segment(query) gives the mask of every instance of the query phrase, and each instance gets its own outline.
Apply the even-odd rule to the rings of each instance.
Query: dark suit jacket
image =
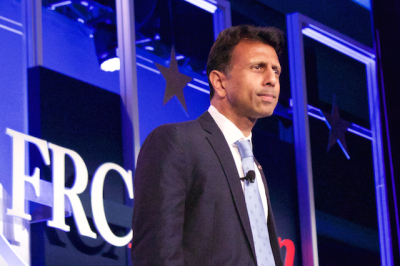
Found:
[[[223,134],[207,111],[196,120],[181,123],[164,125],[157,128],[146,138],[139,155],[134,180],[134,193],[132,256],[133,265],[181,265],[198,266],[215,265],[256,265],[253,240],[243,192],[235,163],[232,154]],[[272,212],[265,178],[262,172],[263,181],[265,185],[269,208],[268,223],[272,248],[277,266],[282,265]]]

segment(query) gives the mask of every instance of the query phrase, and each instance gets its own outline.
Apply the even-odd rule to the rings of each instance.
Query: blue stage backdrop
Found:
[[[0,1],[0,144],[0,181],[3,191],[1,214],[4,219],[2,232],[14,250],[24,245],[10,231],[17,231],[17,223],[4,211],[11,206],[9,201],[12,194],[12,138],[5,133],[7,128],[35,137],[78,153],[88,170],[89,180],[86,190],[79,196],[90,228],[98,235],[96,239],[82,236],[71,212],[65,212],[69,233],[49,226],[45,223],[52,217],[52,208],[33,202],[29,202],[29,212],[32,216],[32,223],[18,218],[27,229],[30,225],[30,252],[32,265],[130,265],[129,245],[118,247],[107,242],[97,230],[92,212],[90,189],[95,171],[106,161],[123,167],[121,120],[121,99],[119,93],[119,72],[105,72],[100,69],[94,43],[89,26],[46,7],[42,9],[44,66],[29,69],[28,89],[24,86],[23,47],[20,0]],[[137,10],[136,53],[140,144],[158,125],[195,119],[209,108],[209,89],[204,71],[206,56],[214,39],[212,15],[205,11],[182,0],[171,0],[171,13],[166,1],[149,0],[143,5],[135,3]],[[320,265],[379,265],[379,246],[370,141],[346,132],[347,146],[352,160],[347,160],[337,143],[328,153],[329,129],[325,123],[310,116],[310,131],[312,142],[312,151]],[[254,152],[266,175],[281,245],[281,252],[287,266],[302,265],[295,156],[289,74],[288,49],[282,55],[281,98],[274,116],[258,120],[253,132]],[[370,124],[364,66],[305,37],[305,58],[309,104],[329,114],[332,109],[332,98],[336,95],[343,120],[369,128]],[[349,0],[328,9],[326,3],[319,4],[318,0],[294,1],[284,6],[280,1],[251,0],[247,1],[231,0],[232,25],[247,23],[262,26],[275,26],[286,31],[286,13],[299,11],[369,46],[372,38],[369,20],[369,11]],[[127,187],[117,172],[111,171],[106,175],[103,194],[105,214],[111,231],[117,236],[125,236],[131,229],[132,202],[126,202]],[[179,90],[183,97],[176,95],[165,101],[168,80],[162,70],[171,66],[173,60],[178,60],[178,71],[191,80]],[[41,180],[50,185],[53,181],[51,165],[45,165],[36,145],[29,144],[29,175],[36,166],[41,170]],[[75,162],[66,155],[65,162],[65,187],[74,186]],[[51,186],[41,192],[42,196],[51,195]],[[351,14],[338,21],[344,10]],[[43,1],[44,5],[56,1]],[[55,160],[50,151],[50,161]]]

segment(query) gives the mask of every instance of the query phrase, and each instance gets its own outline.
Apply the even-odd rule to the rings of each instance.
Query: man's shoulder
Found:
[[[179,133],[177,134],[183,133],[187,133],[190,131],[198,131],[200,127],[199,121],[195,120],[190,120],[188,121],[181,122],[175,123],[170,123],[161,125],[154,129],[151,133],[152,134],[170,134]]]
[[[204,131],[202,127],[202,120],[204,120],[204,117],[211,116],[206,112],[197,119],[181,122],[164,124],[157,127],[147,136],[144,144],[156,142],[161,141],[178,141],[176,140],[185,141],[189,141],[194,138],[202,136]]]
[[[208,112],[205,112],[198,118],[194,120],[190,120],[182,122],[164,124],[159,126],[152,131],[156,133],[167,132],[175,131],[182,132],[180,131],[188,132],[192,131],[196,132],[200,129],[202,128],[202,121],[209,120],[210,117],[212,119]]]
[[[194,126],[195,126],[199,125],[199,121],[196,119],[194,120],[190,120],[181,122],[173,123],[169,123],[161,125],[156,128],[158,130],[166,130],[171,128],[182,129],[191,128]]]

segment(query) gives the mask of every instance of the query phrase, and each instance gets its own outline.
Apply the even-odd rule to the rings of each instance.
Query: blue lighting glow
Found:
[[[50,6],[52,10],[54,10],[58,7],[64,6],[68,5],[72,3],[72,1],[64,1],[62,2],[61,2],[53,4]]]
[[[352,123],[348,129],[349,132],[356,134],[367,139],[372,140],[372,135],[371,131],[367,129],[353,123]]]
[[[343,146],[341,142],[339,141],[341,140],[337,140],[337,142],[339,145],[341,149],[345,155],[347,159],[350,159],[350,157],[346,150]]]
[[[137,44],[146,43],[151,41],[151,39],[149,38],[145,38],[147,39],[137,40],[135,43]]]
[[[161,74],[161,72],[153,68],[152,68],[140,63],[136,63],[137,65],[141,67],[157,74]]]
[[[351,0],[354,2],[367,9],[367,10],[371,10],[371,1],[369,0]]]
[[[191,87],[199,91],[203,92],[207,94],[209,94],[211,93],[207,90],[193,84],[189,83],[188,82],[187,86]]]
[[[211,13],[215,13],[217,6],[216,5],[205,0],[185,0],[185,1],[190,3],[206,11]],[[213,1],[214,3],[216,2],[214,1]]]
[[[208,83],[203,81],[196,78],[192,79],[196,82],[197,82],[204,85],[208,87],[210,85]]]
[[[347,131],[372,141],[372,135],[371,130],[367,129],[356,124],[352,123],[348,129],[347,130]],[[314,107],[310,105],[307,105],[308,111],[308,115],[315,118],[325,122],[327,125],[330,130],[331,128],[325,117],[319,108]],[[289,102],[291,108],[292,106],[293,108],[293,101],[291,98]]]
[[[23,35],[22,31],[19,31],[7,26],[0,24],[0,28],[2,28],[11,32],[21,35]]]
[[[16,21],[12,20],[2,16],[0,16],[0,19],[16,25],[21,27],[23,26],[22,23],[20,23]]]
[[[144,57],[137,54],[136,53],[136,57],[148,62],[152,64],[155,62],[149,59]]]
[[[373,63],[374,61],[375,55],[359,48],[353,49],[357,47],[350,43],[343,40],[343,39],[333,38],[333,35],[324,31],[313,25],[310,25],[302,30],[302,33],[307,36],[320,42],[350,57],[366,64]]]
[[[17,34],[22,35],[23,35],[22,31],[15,29],[12,28],[8,26],[1,24],[0,23],[0,28],[4,29]],[[20,23],[15,21],[2,16],[0,16],[0,19],[17,26],[21,27],[24,26]]]

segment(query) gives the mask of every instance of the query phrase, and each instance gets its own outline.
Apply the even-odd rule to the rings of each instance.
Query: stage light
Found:
[[[185,1],[190,3],[206,11],[211,13],[215,13],[217,6],[205,0],[185,0]]]
[[[86,32],[89,38],[93,39],[96,51],[97,58],[101,69],[104,71],[115,71],[120,69],[120,62],[118,56],[118,47],[116,21],[116,15],[114,10],[110,7],[92,0],[53,0],[52,3],[43,4],[43,5],[64,15],[73,20],[83,24],[89,29]],[[144,43],[152,41],[148,38],[141,41]]]
[[[118,46],[116,30],[116,24],[110,24],[105,21],[97,23],[95,27],[93,37],[95,45],[96,50],[96,54],[100,65],[100,68],[104,71],[115,71],[120,69],[120,64],[118,56]]]
[[[101,67],[102,70],[108,72],[113,72],[117,70],[120,70],[120,59],[117,57],[113,57],[115,58],[111,58],[103,62],[100,67]]]

